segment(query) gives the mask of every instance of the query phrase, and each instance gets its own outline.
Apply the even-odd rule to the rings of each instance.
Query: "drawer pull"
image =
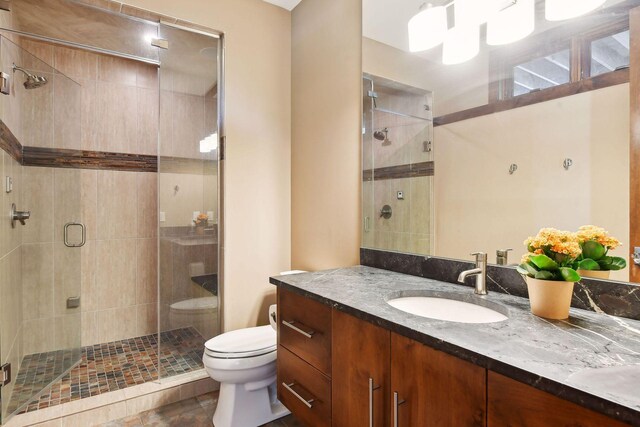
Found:
[[[295,382],[288,384],[282,381],[282,385],[291,393],[305,405],[309,408],[311,409],[313,407],[312,403],[313,403],[315,399],[311,399],[307,400],[305,399],[292,388],[292,387],[296,385]]]
[[[294,325],[295,321],[289,321],[282,320],[282,324],[299,333],[303,335],[308,338],[312,338],[315,333],[315,331],[311,330],[308,331],[310,332],[307,332],[301,329]]]
[[[398,427],[399,409],[399,405],[405,403],[405,399],[399,399],[399,397],[398,392],[394,392],[394,404],[393,423],[393,427]]]
[[[374,387],[374,382],[373,378],[369,378],[369,425],[370,427],[374,427],[374,391],[380,389],[381,385],[375,386]]]

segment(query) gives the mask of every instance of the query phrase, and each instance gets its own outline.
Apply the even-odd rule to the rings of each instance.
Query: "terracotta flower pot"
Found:
[[[541,280],[529,277],[526,277],[526,279],[532,313],[540,317],[551,319],[564,319],[568,318],[574,284],[573,282]]]
[[[581,269],[577,270],[578,274],[582,277],[586,277],[600,279],[609,279],[610,274],[610,270],[584,270]]]

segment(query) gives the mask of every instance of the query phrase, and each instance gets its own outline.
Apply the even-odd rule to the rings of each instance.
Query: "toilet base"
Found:
[[[277,399],[275,384],[275,377],[269,386],[256,389],[249,389],[245,386],[252,384],[243,384],[221,383],[218,404],[213,417],[213,423],[215,427],[256,427],[272,421],[290,414],[290,411],[281,403]]]

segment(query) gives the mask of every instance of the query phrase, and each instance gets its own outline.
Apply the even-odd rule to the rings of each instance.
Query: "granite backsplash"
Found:
[[[632,283],[604,280],[589,279],[582,279],[574,288],[572,307],[633,319],[640,320],[640,285]],[[360,264],[363,265],[416,276],[462,285],[457,282],[458,274],[463,271],[474,268],[474,263],[439,257],[409,254],[361,248],[360,253]],[[487,265],[487,287],[490,292],[497,292],[521,297],[528,298],[526,283],[519,273],[512,267],[493,265]],[[473,287],[476,279],[468,278],[466,286]]]

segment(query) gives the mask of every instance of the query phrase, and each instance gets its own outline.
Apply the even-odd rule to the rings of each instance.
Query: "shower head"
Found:
[[[377,131],[375,131],[373,135],[375,139],[383,142],[382,146],[383,145],[390,145],[391,141],[388,139],[388,135],[389,129],[385,127],[384,129]]]
[[[47,84],[48,80],[46,77],[32,74],[28,71],[20,67],[13,63],[13,71],[20,71],[24,73],[27,77],[26,81],[24,83],[24,87],[29,90],[41,87]]]

